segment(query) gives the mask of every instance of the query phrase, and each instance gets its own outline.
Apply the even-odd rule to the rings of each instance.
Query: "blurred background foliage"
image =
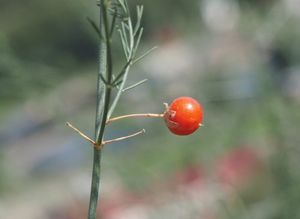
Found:
[[[193,218],[215,219],[222,218],[288,219],[300,217],[298,205],[300,198],[299,145],[300,115],[299,111],[300,89],[299,61],[300,53],[300,0],[176,0],[154,1],[128,0],[134,11],[136,4],[143,4],[145,8],[143,23],[145,29],[141,52],[155,45],[160,47],[134,67],[129,79],[129,84],[147,78],[147,83],[124,94],[116,114],[148,112],[163,112],[163,102],[169,102],[176,97],[186,95],[198,98],[205,110],[204,127],[190,137],[179,137],[171,135],[160,120],[141,119],[124,121],[110,126],[106,134],[106,138],[122,136],[142,128],[147,130],[146,135],[106,147],[103,154],[100,214],[102,219]],[[96,21],[99,15],[94,1],[75,0],[46,1],[28,0],[23,2],[2,0],[0,4],[0,199],[0,218],[76,219],[85,217],[90,185],[92,154],[88,144],[63,125],[69,120],[92,137],[95,113],[95,95],[97,64],[97,37],[85,18],[89,17]],[[115,44],[114,57],[116,70],[125,61],[119,44]]]

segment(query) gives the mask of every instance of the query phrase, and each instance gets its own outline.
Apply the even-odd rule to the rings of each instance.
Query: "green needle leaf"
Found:
[[[159,47],[156,46],[154,47],[153,47],[145,52],[140,56],[134,60],[133,60],[132,64],[134,64],[142,59],[148,55],[153,51]]]
[[[109,84],[105,78],[104,78],[102,74],[99,74],[100,78],[103,82],[104,84],[108,86]]]
[[[86,18],[87,20],[90,24],[97,34],[100,40],[103,40],[104,39],[98,26],[97,25],[91,18],[87,17]]]
[[[113,10],[113,15],[111,23],[109,36],[112,37],[116,24],[117,13],[117,9],[115,7]]]
[[[138,32],[138,35],[135,45],[133,52],[133,54],[135,54],[137,50],[142,36],[143,32],[143,28],[140,28]]]
[[[121,91],[124,92],[130,90],[148,81],[148,79],[143,79],[145,80],[142,80],[132,85],[131,85]]]
[[[118,80],[125,74],[128,67],[132,64],[132,60],[130,59],[124,66],[121,71],[116,77],[113,81],[112,84],[114,84],[118,83]]]
[[[141,25],[141,21],[143,13],[143,6],[137,6],[137,22],[134,29],[133,34],[134,32],[134,35],[135,37]]]

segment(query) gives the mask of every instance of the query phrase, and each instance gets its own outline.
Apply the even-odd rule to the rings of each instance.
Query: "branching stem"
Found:
[[[142,129],[142,130],[135,133],[129,135],[116,138],[109,140],[102,141],[100,144],[96,142],[86,135],[81,131],[70,123],[68,122],[65,124],[76,132],[82,137],[86,140],[90,142],[95,148],[95,149],[100,150],[104,145],[109,144],[120,141],[128,139],[144,133],[145,133],[145,129]]]
[[[145,132],[145,130],[140,131],[130,135],[110,140],[103,141],[103,137],[107,123],[124,118],[133,117],[162,117],[162,114],[136,114],[119,117],[109,120],[120,98],[121,94],[125,91],[133,88],[145,82],[144,80],[125,88],[127,77],[131,66],[152,51],[153,49],[149,50],[141,56],[135,59],[136,52],[143,33],[143,29],[141,26],[141,20],[143,12],[143,6],[137,6],[136,24],[134,26],[133,24],[128,5],[127,0],[96,0],[100,10],[99,22],[99,26],[92,20],[88,18],[89,22],[98,35],[99,45],[99,57],[98,61],[99,67],[97,85],[97,99],[96,108],[95,131],[95,136],[94,140],[83,133],[78,129],[69,123],[66,124],[94,146],[94,151],[92,177],[90,199],[88,213],[88,219],[96,219],[96,212],[98,204],[99,194],[100,177],[101,157],[102,147],[107,144],[126,139],[136,136]],[[120,36],[126,59],[126,63],[120,73],[114,77],[113,70],[112,42],[114,29],[118,30]],[[117,89],[114,98],[112,98],[113,90],[115,88]]]

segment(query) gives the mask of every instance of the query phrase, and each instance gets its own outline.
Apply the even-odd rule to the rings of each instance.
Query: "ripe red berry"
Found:
[[[201,105],[194,99],[190,97],[179,97],[172,102],[170,106],[168,106],[164,114],[164,119],[169,130],[173,133],[177,135],[187,135],[191,134],[197,130],[201,124],[203,117],[203,110]]]

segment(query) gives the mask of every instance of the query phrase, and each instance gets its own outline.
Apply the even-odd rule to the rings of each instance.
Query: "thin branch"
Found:
[[[136,40],[135,45],[133,49],[133,54],[135,54],[137,50],[140,43],[141,38],[143,33],[143,28],[141,27],[138,32],[138,35]]]
[[[126,136],[117,138],[110,140],[103,141],[101,145],[104,146],[104,145],[120,141],[125,140],[129,138],[131,138],[141,134],[145,133],[145,129],[142,129],[142,130],[133,134]]]
[[[100,40],[103,40],[104,38],[102,35],[100,30],[96,24],[90,17],[86,17],[87,20],[90,24],[97,34]]]
[[[121,71],[114,79],[112,82],[112,84],[113,84],[117,83],[120,78],[125,74],[127,69],[129,68],[132,63],[132,62],[131,58],[124,66]]]
[[[118,31],[120,36],[121,42],[123,48],[124,54],[125,52],[126,59],[129,59],[129,54],[130,52],[125,40],[124,35],[121,29],[119,27]]]
[[[115,117],[108,120],[107,120],[106,124],[127,118],[140,117],[156,118],[161,118],[165,115],[164,114],[160,114],[148,113],[142,113],[138,114],[131,114]]]
[[[96,145],[96,142],[89,137],[83,133],[78,129],[70,123],[68,122],[66,122],[66,125],[72,129],[85,139],[94,145]]]
[[[137,20],[133,33],[135,37],[141,25],[141,20],[143,13],[143,6],[138,6],[136,7],[137,11]]]
[[[140,56],[134,60],[133,60],[132,64],[134,64],[142,59],[148,55],[153,51],[159,47],[155,46],[145,52]]]
[[[123,0],[118,0],[119,4],[123,7],[122,8],[124,11],[125,12],[127,13],[127,10]]]
[[[132,85],[131,85],[121,91],[124,92],[130,90],[148,81],[148,79],[143,79],[145,80],[142,80]]]
[[[109,84],[102,74],[99,74],[99,76],[103,83],[108,86]]]
[[[114,111],[117,104],[120,98],[126,82],[129,70],[129,68],[128,66],[125,70],[125,72],[122,79],[122,83],[119,86],[118,92],[117,93],[110,107],[107,117],[109,119]]]
[[[127,48],[129,44],[128,37],[126,31],[126,26],[125,28],[126,25],[123,21],[121,24],[121,31],[123,35],[124,41]],[[127,49],[128,51],[128,48]]]
[[[117,13],[117,9],[115,7],[114,10],[112,19],[110,29],[109,37],[111,38],[113,34],[116,24]]]

